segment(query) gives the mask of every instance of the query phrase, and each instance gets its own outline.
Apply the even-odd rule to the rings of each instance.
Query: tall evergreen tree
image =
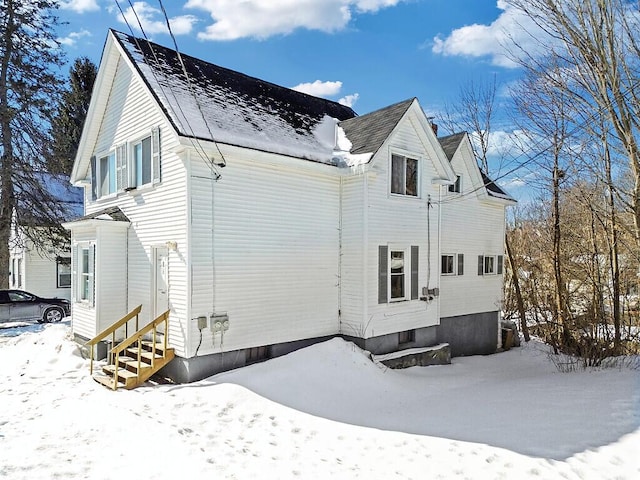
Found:
[[[52,132],[53,138],[52,155],[48,165],[49,173],[70,175],[89,105],[94,82],[97,75],[97,67],[86,57],[76,59],[70,71],[67,89],[63,92],[60,105],[52,124]]]
[[[8,287],[9,245],[12,226],[19,225],[26,227],[25,232],[36,245],[49,244],[59,238],[67,238],[59,222],[61,212],[44,169],[51,143],[50,124],[63,80],[56,72],[63,63],[63,55],[56,38],[54,31],[59,22],[55,13],[58,7],[57,0],[0,0],[0,287]]]

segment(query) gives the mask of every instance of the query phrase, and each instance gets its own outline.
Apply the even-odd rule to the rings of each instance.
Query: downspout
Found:
[[[339,178],[339,194],[338,237],[338,263],[337,267],[338,281],[338,292],[337,290],[338,298],[338,333],[343,333],[342,328],[342,314],[341,310],[342,290],[342,281],[341,272],[343,249],[343,178],[342,174]]]
[[[442,224],[442,185],[438,185],[438,228],[437,247],[437,251],[436,260],[440,259],[441,253],[441,246]],[[440,295],[438,295],[436,312],[437,316],[436,320],[438,325],[440,325],[440,312],[441,304]],[[440,290],[440,275],[437,276],[438,279],[436,287]]]
[[[367,319],[368,313],[368,260],[369,247],[368,214],[368,173],[365,168],[363,171],[363,215],[362,234],[363,238],[362,249],[362,266],[363,270],[362,275],[363,279],[362,302],[362,326],[361,330],[363,341],[367,334],[366,330],[369,323]]]

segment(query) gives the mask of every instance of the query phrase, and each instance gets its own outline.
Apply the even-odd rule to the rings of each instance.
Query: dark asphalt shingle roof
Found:
[[[120,208],[116,206],[112,206],[87,215],[81,217],[75,220],[76,221],[96,219],[100,219],[98,217],[104,218],[105,215],[109,216],[113,221],[129,222],[128,217],[124,214]]]
[[[451,161],[460,144],[468,133],[465,132],[460,132],[444,137],[438,139],[449,161]],[[513,199],[510,195],[497,185],[492,179],[487,176],[484,172],[480,171],[480,172],[484,186],[490,196],[493,196],[498,198]]]
[[[389,106],[364,115],[342,121],[339,125],[344,131],[352,146],[350,153],[355,154],[370,153],[375,154],[389,136],[415,99],[413,98]]]

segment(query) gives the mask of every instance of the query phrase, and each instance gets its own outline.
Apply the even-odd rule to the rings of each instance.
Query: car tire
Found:
[[[65,317],[64,312],[61,308],[57,307],[50,307],[44,311],[42,319],[42,323],[46,323],[59,322]]]

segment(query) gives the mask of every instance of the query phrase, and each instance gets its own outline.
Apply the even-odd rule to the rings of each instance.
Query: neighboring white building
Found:
[[[9,266],[9,288],[24,290],[42,297],[49,298],[57,297],[71,300],[71,258],[70,245],[66,242],[55,241],[46,237],[47,233],[43,231],[37,247],[26,235],[24,226],[16,225],[14,221],[9,242],[10,257]],[[70,186],[66,180],[48,176],[44,176],[47,187],[59,203],[58,208],[63,214],[61,221],[77,217],[82,214],[82,196],[81,189]],[[38,235],[39,227],[31,227],[34,236]]]
[[[505,206],[513,202],[507,196],[484,199],[491,187],[478,183],[479,194],[469,198],[469,214],[444,201],[458,174],[480,176],[474,162],[450,162],[416,98],[358,117],[349,107],[287,89],[183,55],[150,42],[112,31],[107,39],[71,180],[85,188],[85,216],[65,225],[72,233],[72,270],[73,330],[76,337],[90,339],[140,303],[145,323],[170,308],[169,341],[177,355],[166,372],[178,381],[190,381],[262,358],[278,355],[338,334],[377,354],[452,340],[454,345],[461,339],[451,326],[464,327],[464,353],[487,353],[496,350],[502,277],[498,272],[472,280],[473,269],[464,273],[479,300],[459,309],[445,306],[445,280],[440,273],[448,208],[470,240],[478,240],[464,252],[502,258]]]

